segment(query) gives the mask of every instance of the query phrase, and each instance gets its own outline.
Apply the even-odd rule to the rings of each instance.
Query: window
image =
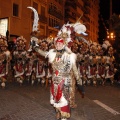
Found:
[[[35,10],[38,11],[38,4],[35,2],[33,2],[33,8],[37,9]]]
[[[52,27],[57,28],[57,30],[60,26],[59,21],[58,20],[54,18],[54,19],[49,17],[49,26]]]
[[[41,25],[40,26],[40,31],[41,35],[45,35],[45,26]]]
[[[45,16],[45,7],[41,6],[41,15],[44,16]]]
[[[13,16],[14,16],[18,17],[19,15],[19,5],[14,3],[13,4]]]
[[[8,18],[2,18],[4,19],[0,19],[0,33],[4,36],[6,36],[6,32],[8,29]]]

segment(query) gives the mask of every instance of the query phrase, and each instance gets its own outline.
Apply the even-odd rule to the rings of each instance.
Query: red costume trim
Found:
[[[59,85],[58,85],[56,90],[58,91],[54,91],[55,89],[54,88],[54,84],[52,82],[51,88],[51,92],[53,96],[53,98],[57,103],[59,101],[62,96],[62,88],[64,81],[63,79]],[[56,94],[55,95],[55,93],[56,93]]]
[[[59,42],[63,43],[65,41],[62,39],[58,38],[56,41],[56,43]]]
[[[64,112],[70,113],[70,108],[68,104],[67,106],[61,107],[61,111]]]
[[[2,73],[4,68],[5,68],[5,65],[2,64],[0,67],[0,75]]]

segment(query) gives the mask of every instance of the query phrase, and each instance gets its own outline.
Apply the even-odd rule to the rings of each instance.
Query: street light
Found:
[[[108,32],[107,34],[107,38],[111,44],[112,46],[114,44],[115,36],[114,32]]]
[[[114,40],[115,38],[114,32],[111,32],[107,34],[107,38],[110,40]]]

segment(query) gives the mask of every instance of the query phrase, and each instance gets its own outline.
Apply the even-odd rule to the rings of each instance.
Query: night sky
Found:
[[[108,20],[110,15],[110,0],[100,0],[100,13],[102,16],[104,20]],[[120,14],[120,0],[112,0],[112,13]]]
[[[98,39],[99,43],[102,43],[105,38],[106,40],[107,32],[106,32],[108,28],[109,30],[109,23],[108,22],[110,18],[110,0],[100,0],[100,14],[99,18],[100,16],[99,23],[99,31],[98,35],[99,33],[99,38]],[[112,0],[112,14],[113,14],[116,13],[114,14],[120,15],[120,0]]]

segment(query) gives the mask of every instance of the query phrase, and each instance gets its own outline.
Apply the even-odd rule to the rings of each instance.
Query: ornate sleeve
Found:
[[[33,49],[37,52],[42,56],[46,57],[48,52],[46,51],[41,50],[39,47],[36,47]]]
[[[72,53],[70,56],[70,60],[72,64],[72,70],[76,79],[77,83],[77,84],[82,85],[82,79],[81,79],[76,65],[76,61],[77,57],[76,54]]]
[[[75,62],[72,66],[72,69],[77,82],[77,84],[83,85],[82,84],[82,79],[81,79],[76,65]]]

